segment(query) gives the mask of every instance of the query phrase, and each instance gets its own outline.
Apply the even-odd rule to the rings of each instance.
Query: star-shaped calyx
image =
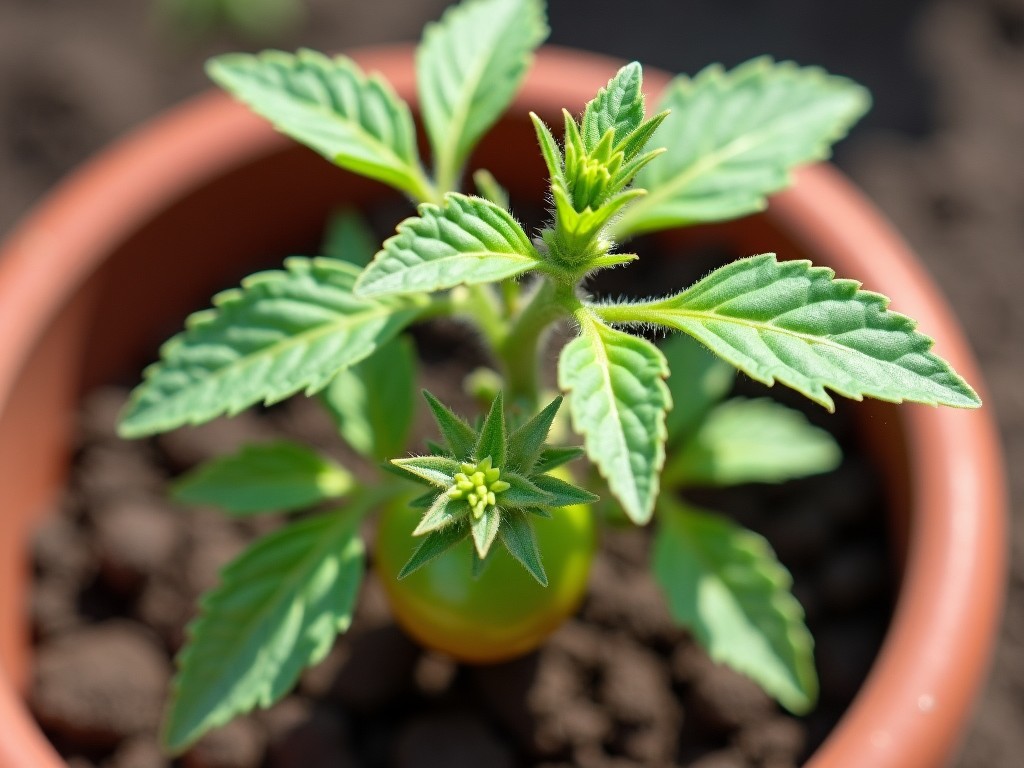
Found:
[[[424,393],[445,442],[431,445],[432,455],[392,460],[392,464],[408,473],[415,480],[431,487],[429,492],[412,503],[427,509],[413,534],[424,539],[398,577],[403,578],[470,536],[474,545],[474,571],[482,567],[493,550],[492,546],[499,537],[504,547],[542,584],[547,584],[533,528],[533,516],[550,517],[554,508],[596,501],[597,497],[585,490],[546,473],[581,455],[583,449],[547,446],[545,441],[562,399],[558,397],[528,421],[510,430],[500,391],[478,430],[473,428],[429,393]]]

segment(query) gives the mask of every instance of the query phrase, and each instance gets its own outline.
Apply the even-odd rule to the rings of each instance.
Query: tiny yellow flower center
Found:
[[[454,476],[454,483],[447,493],[451,499],[465,499],[470,508],[474,518],[480,518],[488,508],[496,505],[498,495],[510,487],[509,483],[500,480],[500,469],[491,467],[492,457],[488,456],[476,464],[461,463],[461,471]]]

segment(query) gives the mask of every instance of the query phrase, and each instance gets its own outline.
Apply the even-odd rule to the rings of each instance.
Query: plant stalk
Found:
[[[559,284],[548,278],[544,279],[494,350],[502,366],[506,384],[506,394],[509,400],[526,401],[531,409],[535,409],[539,401],[539,381],[538,362],[543,344],[545,333],[552,323],[569,314],[571,302],[575,301],[571,286]]]

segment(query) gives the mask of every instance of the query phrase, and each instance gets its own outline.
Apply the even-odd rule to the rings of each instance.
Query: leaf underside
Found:
[[[672,334],[659,347],[666,358],[670,372],[667,383],[672,397],[673,406],[667,416],[668,443],[670,447],[677,441],[688,438],[709,410],[729,393],[735,379],[735,368],[724,361],[694,339],[684,334]]]
[[[650,519],[659,486],[658,476],[664,462],[666,436],[665,415],[671,401],[664,379],[668,373],[664,356],[646,340],[612,329],[598,322],[592,322],[582,335],[564,347],[560,355],[558,372],[559,386],[570,393],[570,409],[575,430],[584,436],[586,453],[597,466],[629,517],[639,525]]]
[[[145,370],[145,381],[134,391],[118,427],[123,437],[140,437],[191,424],[198,424],[224,414],[233,415],[258,402],[274,403],[302,390],[311,395],[326,386],[338,371],[367,357],[417,316],[417,304],[407,300],[379,301],[354,296],[355,267],[335,260],[292,257],[285,262],[286,270],[257,273],[243,280],[241,289],[228,290],[214,297],[214,308],[190,315],[184,330],[161,347],[161,360]]]
[[[692,79],[680,75],[670,85],[659,107],[671,112],[652,138],[652,144],[669,148],[665,155],[641,170],[635,183],[650,193],[626,212],[616,231],[622,236],[675,226],[734,218],[763,209],[768,195],[788,185],[792,167],[829,156],[832,144],[842,138],[871,105],[868,91],[852,82],[812,67],[802,68],[791,62],[776,63],[762,56],[725,73],[720,64],[709,67]]]
[[[202,598],[201,615],[188,627],[189,641],[177,658],[178,672],[173,684],[172,701],[163,727],[163,741],[172,752],[179,753],[208,731],[255,707],[268,707],[291,689],[303,669],[322,660],[332,646],[338,633],[348,628],[364,567],[364,547],[358,538],[355,517],[337,512],[318,516],[290,525],[259,540],[222,571],[222,584]]]
[[[762,537],[719,516],[667,503],[659,509],[659,527],[654,541],[653,572],[666,596],[673,619],[688,628],[716,662],[724,663],[753,679],[792,713],[802,714],[810,710],[817,699],[818,683],[813,660],[813,640],[805,625],[803,609],[790,592],[791,578]]]
[[[199,467],[176,482],[173,491],[174,499],[186,503],[218,506],[234,514],[240,515],[271,511],[290,511],[304,508],[348,492],[353,486],[353,478],[345,469],[303,445],[284,441],[247,445],[235,454],[215,459]]]
[[[416,353],[412,342],[406,335],[400,335],[384,344],[370,356],[354,366],[338,372],[321,395],[340,433],[347,443],[364,456],[380,461],[404,453],[414,415],[415,393]]]
[[[383,248],[359,277],[355,290],[361,295],[375,295],[429,292],[467,284],[491,282],[517,276],[539,265],[539,257],[525,232],[507,211],[485,199],[452,193],[447,195],[443,208],[430,204],[421,205],[417,216],[406,219],[398,227],[397,234],[385,241]]]
[[[775,483],[830,471],[837,467],[841,459],[841,450],[829,433],[811,425],[801,413],[766,398],[753,399],[735,398],[719,405],[710,411],[690,441],[674,454],[666,471],[679,484],[721,486],[752,482]]]
[[[416,144],[415,129],[410,109],[379,76],[367,77],[353,61],[343,56],[330,58],[311,50],[301,50],[294,55],[279,51],[268,51],[258,55],[228,54],[212,59],[206,68],[210,77],[285,134],[310,147],[341,167],[381,181],[416,196],[423,190],[423,179]]]
[[[932,340],[915,330],[914,320],[887,309],[887,297],[860,289],[857,281],[835,278],[832,269],[811,266],[807,261],[780,262],[770,253],[729,263],[673,298],[615,309],[616,322],[631,313],[636,322],[650,322],[685,332],[758,381],[769,385],[778,380],[831,410],[835,407],[826,387],[843,396],[859,400],[868,396],[892,402],[906,401],[960,407],[977,407],[981,401],[971,387],[942,359],[931,352]]]

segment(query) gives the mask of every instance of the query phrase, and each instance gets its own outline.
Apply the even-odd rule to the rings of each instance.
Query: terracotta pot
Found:
[[[83,388],[114,377],[131,379],[190,309],[205,305],[210,295],[255,268],[277,264],[281,254],[312,249],[327,211],[344,202],[372,202],[390,193],[382,186],[352,177],[272,132],[265,123],[219,94],[202,96],[138,131],[73,175],[50,196],[12,237],[0,257],[0,481],[3,497],[0,545],[0,768],[53,768],[62,764],[19,699],[28,678],[26,540],[33,524],[56,494],[66,468],[73,407]],[[905,536],[897,556],[904,565],[893,622],[867,682],[843,719],[808,764],[815,767],[932,768],[950,759],[986,670],[1003,594],[1006,520],[1003,477],[991,406],[975,413],[915,406],[874,406],[864,412],[875,427],[872,448],[881,458],[892,495],[894,524]],[[880,215],[833,168],[818,166],[800,171],[795,188],[774,198],[767,213],[730,225],[699,229],[689,236],[724,238],[748,253],[774,250],[787,256],[804,255],[895,297],[894,307],[918,319],[944,356],[977,387],[982,381],[962,334],[929,277]],[[509,186],[513,199],[542,199],[544,171],[525,112],[532,108],[553,124],[562,105],[577,110],[616,69],[614,61],[550,48],[542,53],[510,115],[479,148],[476,159]],[[406,99],[415,97],[410,50],[404,47],[356,53],[365,68],[382,71]],[[648,92],[653,95],[665,84],[667,75],[647,71]]]

